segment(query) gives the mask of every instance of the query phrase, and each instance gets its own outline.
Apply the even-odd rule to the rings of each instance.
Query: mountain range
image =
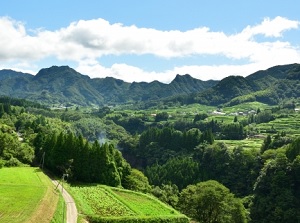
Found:
[[[238,76],[229,76],[219,81],[210,80],[204,81],[194,78],[187,74],[182,76],[178,75],[171,83],[167,84],[155,81],[149,83],[143,82],[136,82],[130,83],[110,77],[102,78],[94,78],[81,74],[75,70],[67,66],[54,66],[42,69],[35,75],[8,70],[0,70],[0,95],[26,99],[44,104],[79,105],[83,106],[90,105],[112,105],[116,104],[153,101],[192,103],[200,103],[210,105],[214,105],[227,104],[231,105],[247,101],[259,101],[270,104],[275,104],[288,99],[298,98],[300,93],[300,64],[291,64],[278,66],[264,70],[258,71],[246,77]]]

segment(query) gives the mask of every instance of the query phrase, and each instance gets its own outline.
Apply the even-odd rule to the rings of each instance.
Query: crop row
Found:
[[[85,210],[83,211],[91,214],[103,216],[131,216],[136,214],[113,196],[100,186],[88,186],[86,187],[71,187],[72,193],[78,198],[79,202],[84,203],[82,206]]]
[[[118,198],[120,200],[132,209],[137,213],[141,215],[148,216],[156,216],[169,215],[173,215],[175,214],[174,210],[164,206],[156,201],[158,200],[154,200],[151,197],[136,193],[128,191],[116,189],[112,189],[115,194]]]

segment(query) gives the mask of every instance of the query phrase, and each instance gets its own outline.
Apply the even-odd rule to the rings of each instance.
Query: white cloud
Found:
[[[298,21],[294,21],[278,16],[277,17],[271,20],[269,19],[271,18],[265,18],[262,23],[253,27],[249,26],[248,26],[243,30],[241,34],[247,36],[247,38],[250,38],[256,35],[261,34],[267,37],[281,37],[283,32],[292,29],[297,29],[300,24],[300,22]]]
[[[176,76],[173,70],[160,72],[147,72],[137,67],[132,66],[125,64],[113,64],[110,68],[106,68],[102,66],[96,62],[88,62],[82,61],[76,69],[80,73],[89,75],[92,78],[104,78],[108,76],[123,80],[127,82],[150,82],[154,80],[157,80],[161,82],[168,83]]]
[[[247,76],[259,70],[264,70],[276,65],[282,65],[291,63],[295,63],[299,61],[299,59],[294,61],[286,60],[281,61],[275,59],[275,64],[272,60],[260,63],[253,63],[238,65],[216,65],[212,66],[204,65],[200,65],[175,67],[171,70],[168,70],[160,72],[148,72],[136,67],[131,66],[124,64],[115,64],[108,68],[103,67],[98,63],[90,64],[92,63],[82,63],[75,69],[84,74],[88,74],[92,78],[96,78],[98,77],[103,78],[108,76],[123,80],[127,82],[143,82],[141,81],[150,82],[156,80],[165,83],[170,83],[175,77],[178,73],[180,75],[189,74],[193,77],[204,81],[209,80],[220,80],[230,75],[241,76]]]
[[[228,75],[236,74],[245,75],[255,71],[254,69],[265,69],[273,65],[300,62],[300,55],[299,46],[294,46],[283,40],[283,33],[291,29],[298,29],[300,25],[299,21],[294,21],[279,16],[273,19],[265,18],[260,24],[253,26],[248,26],[239,33],[229,35],[222,32],[214,32],[205,26],[183,32],[176,30],[164,31],[146,28],[141,28],[134,26],[125,26],[119,23],[111,24],[103,19],[87,20],[82,20],[72,23],[68,26],[55,31],[42,30],[35,30],[31,35],[27,33],[25,24],[3,16],[0,20],[0,30],[6,30],[0,33],[0,60],[2,64],[15,62],[15,64],[35,64],[44,59],[51,57],[64,61],[72,61],[78,64],[77,70],[93,77],[100,77],[111,76],[128,81],[150,81],[155,79],[164,82],[168,82],[174,78],[177,73],[182,74],[188,73],[203,80],[210,79],[220,79]],[[244,59],[249,64],[231,66],[227,65],[213,66],[183,66],[160,72],[147,72],[137,67],[118,62],[110,67],[104,67],[98,62],[105,55],[131,55],[129,54],[142,55],[150,54],[164,59],[168,59],[199,55],[216,55],[235,60]],[[268,41],[255,41],[256,34],[268,37]],[[272,42],[269,37],[274,38]]]

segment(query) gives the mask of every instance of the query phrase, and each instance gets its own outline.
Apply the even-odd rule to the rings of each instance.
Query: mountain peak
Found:
[[[176,81],[180,81],[188,79],[194,79],[188,74],[183,75],[177,74],[173,81],[171,82]]]
[[[52,67],[42,69],[36,74],[35,79],[46,78],[75,78],[73,77],[80,78],[87,78],[91,79],[89,77],[78,72],[72,68],[68,66],[50,66]]]
[[[39,71],[36,75],[37,76],[45,75],[54,74],[58,72],[62,73],[60,72],[72,71],[76,72],[76,71],[68,66],[52,66],[48,68],[44,68]]]

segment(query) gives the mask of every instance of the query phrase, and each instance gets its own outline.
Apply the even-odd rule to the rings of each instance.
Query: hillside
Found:
[[[298,98],[300,95],[300,64],[292,64],[288,65],[276,66],[263,71],[258,71],[246,77],[236,76],[230,76],[223,79],[214,86],[196,94],[191,94],[185,97],[173,97],[167,101],[180,101],[183,103],[198,103],[208,105],[217,106],[222,104],[229,105],[233,105],[245,102],[256,101],[273,105],[292,99]]]
[[[155,81],[149,83],[143,82],[137,82],[129,83],[111,77],[90,79],[92,78],[82,74],[67,66],[54,66],[42,69],[34,76],[29,74],[7,70],[0,70],[0,95],[26,99],[35,101],[49,105],[113,105],[117,104],[156,101],[168,103],[175,103],[179,102],[183,104],[198,103],[215,106],[222,104],[236,104],[247,101],[257,101],[270,104],[275,104],[279,103],[283,100],[299,97],[300,64],[290,64],[272,67],[266,70],[258,71],[246,77],[236,76],[229,76],[219,81],[202,81],[194,78],[189,75],[177,75],[171,83],[167,84]]]
[[[59,104],[92,105],[115,104],[140,101],[155,100],[180,94],[187,94],[202,91],[214,85],[217,81],[203,81],[192,78],[190,75],[178,76],[169,84],[165,84],[155,81],[148,83],[143,82],[139,83],[135,82],[129,83],[111,77],[101,78],[96,78],[92,79],[85,75],[79,73],[73,69],[67,66],[53,66],[49,68],[41,69],[35,76],[10,70],[0,70],[0,95],[2,95],[19,98],[23,98],[36,101],[47,105]]]

